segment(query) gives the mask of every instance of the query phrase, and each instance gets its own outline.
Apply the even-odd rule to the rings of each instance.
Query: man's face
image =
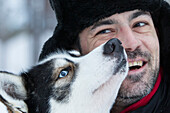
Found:
[[[118,38],[122,43],[122,44],[126,51],[128,56],[129,68],[128,76],[127,77],[122,84],[117,99],[117,104],[125,104],[123,105],[131,104],[137,101],[150,92],[156,80],[158,74],[159,68],[159,43],[158,39],[152,19],[149,13],[148,12],[144,12],[140,10],[133,10],[135,11],[130,11],[118,14],[115,14],[109,17],[99,21],[94,24],[94,25],[87,28],[82,31],[79,36],[80,38],[80,43],[82,51],[82,54],[86,54],[88,53],[101,44],[113,38]]]

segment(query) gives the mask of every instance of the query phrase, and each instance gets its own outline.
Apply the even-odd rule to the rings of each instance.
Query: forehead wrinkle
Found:
[[[151,17],[150,13],[145,11],[139,10],[135,12],[130,15],[128,19],[130,21],[134,19],[139,17],[140,16],[144,16],[145,15]]]

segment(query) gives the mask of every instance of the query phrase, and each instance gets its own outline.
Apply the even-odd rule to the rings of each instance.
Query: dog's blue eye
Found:
[[[59,76],[57,77],[62,78],[68,75],[69,71],[67,70],[62,70],[59,75]]]

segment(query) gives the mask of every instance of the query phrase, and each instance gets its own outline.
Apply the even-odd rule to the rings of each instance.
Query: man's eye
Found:
[[[146,25],[148,25],[148,23],[144,22],[139,22],[133,25],[135,26],[132,27],[142,27]]]
[[[101,34],[110,33],[112,31],[108,29],[106,29],[104,30],[99,31],[96,35]]]

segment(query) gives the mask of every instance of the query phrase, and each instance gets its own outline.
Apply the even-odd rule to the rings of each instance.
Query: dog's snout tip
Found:
[[[114,38],[110,40],[104,45],[104,49],[103,53],[106,54],[110,54],[116,51],[122,51],[123,49],[121,48],[124,48],[120,45],[122,44],[120,40],[116,38]]]
[[[114,52],[115,48],[115,44],[109,44],[107,43],[104,47],[104,52],[102,53],[106,54],[110,54]]]

